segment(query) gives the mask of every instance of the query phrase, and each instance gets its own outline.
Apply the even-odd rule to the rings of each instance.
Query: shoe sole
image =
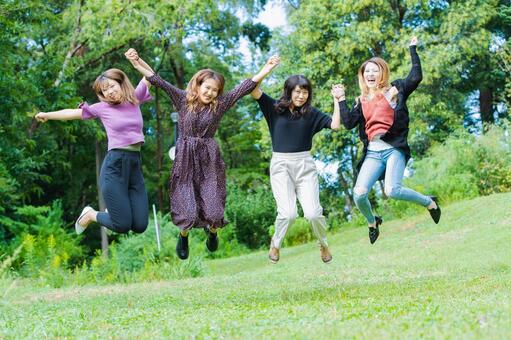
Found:
[[[275,264],[277,264],[279,260],[275,260],[269,257],[269,259],[270,263]]]
[[[75,223],[75,231],[77,235],[81,234],[85,231],[86,227],[83,227],[79,222],[83,217],[86,214],[90,211],[94,209],[93,208],[89,206],[85,206],[87,207],[84,207],[79,217]]]

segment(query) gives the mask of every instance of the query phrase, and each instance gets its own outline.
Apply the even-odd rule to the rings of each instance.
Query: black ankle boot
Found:
[[[370,243],[373,244],[375,243],[379,236],[379,227],[382,223],[382,218],[379,216],[375,216],[375,220],[376,224],[374,228],[373,227],[369,227],[369,235]]]
[[[437,207],[438,208],[432,209],[428,209],[429,212],[433,220],[436,224],[438,224],[441,216],[441,210],[438,202],[438,198],[434,196],[431,196],[431,199],[436,203]]]
[[[217,251],[219,243],[217,233],[213,233],[206,227],[205,226],[204,230],[207,236],[206,243],[207,249],[211,252]]]
[[[178,241],[176,247],[176,252],[178,257],[182,260],[183,260],[187,259],[189,255],[188,236],[182,236],[180,232],[178,239]]]

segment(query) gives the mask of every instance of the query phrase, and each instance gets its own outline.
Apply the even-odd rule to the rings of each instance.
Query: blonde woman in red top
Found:
[[[387,63],[382,59],[378,57],[371,58],[362,64],[358,72],[358,77],[361,94],[353,108],[348,110],[343,92],[339,103],[343,125],[349,130],[358,125],[360,138],[364,145],[363,155],[358,167],[359,171],[354,189],[354,199],[357,206],[368,222],[369,230],[369,238],[372,245],[377,240],[382,218],[374,215],[368,197],[369,192],[377,180],[384,176],[384,191],[389,198],[410,201],[423,206],[428,209],[435,223],[439,222],[441,212],[436,197],[426,196],[411,189],[402,186],[402,181],[406,164],[410,156],[410,149],[407,142],[409,117],[406,100],[417,87],[422,79],[422,73],[420,60],[416,51],[417,38],[413,37],[409,45],[412,63],[411,71],[405,79],[398,79],[389,84],[389,69]]]

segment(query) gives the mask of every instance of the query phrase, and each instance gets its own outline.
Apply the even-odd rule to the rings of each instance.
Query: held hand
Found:
[[[270,57],[266,64],[264,65],[263,70],[264,73],[269,74],[280,62],[280,57],[277,55],[272,55],[274,56]]]
[[[410,45],[411,46],[417,46],[418,42],[418,40],[416,36],[414,36],[411,38]]]
[[[336,84],[332,85],[331,93],[334,98],[336,101],[340,101],[345,99],[345,90],[343,85],[341,84]]]
[[[388,90],[387,95],[390,98],[394,98],[398,93],[398,89],[394,86],[393,86]]]
[[[139,58],[138,54],[136,50],[132,48],[131,48],[126,51],[125,53],[125,57],[131,62],[133,66],[138,66],[139,64]]]
[[[45,123],[48,119],[47,114],[44,112],[40,112],[35,115],[35,119],[39,122]]]

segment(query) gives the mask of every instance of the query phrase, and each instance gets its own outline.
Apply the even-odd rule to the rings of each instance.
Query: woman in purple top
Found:
[[[179,115],[178,121],[179,131],[179,137],[176,143],[176,156],[173,167],[170,182],[170,196],[171,214],[173,223],[181,229],[176,248],[178,258],[185,259],[189,256],[188,241],[188,231],[193,228],[204,228],[208,236],[206,243],[208,250],[215,251],[218,247],[217,229],[225,226],[224,212],[226,196],[226,184],[225,165],[221,157],[219,147],[214,138],[215,133],[219,126],[223,114],[233,106],[242,97],[250,93],[259,81],[270,72],[274,65],[267,63],[258,74],[250,79],[246,79],[228,93],[223,94],[224,78],[221,74],[208,69],[204,69],[196,73],[189,82],[186,90],[179,89],[164,80],[158,75],[140,58],[134,48],[126,51],[126,56],[137,70],[143,74],[152,84],[161,88],[166,91]]]
[[[100,176],[100,185],[107,210],[103,212],[98,212],[88,205],[83,209],[75,224],[75,229],[78,234],[82,233],[91,222],[97,222],[111,230],[120,233],[126,233],[130,231],[141,233],[146,230],[148,222],[148,200],[141,168],[140,148],[144,141],[142,116],[139,105],[152,99],[148,90],[151,84],[142,78],[135,90],[124,72],[117,69],[109,69],[100,75],[94,83],[93,87],[100,101],[92,105],[83,102],[78,109],[67,109],[51,112],[41,112],[36,115],[36,119],[41,122],[49,120],[66,120],[99,118],[105,127],[108,140],[108,152],[102,165]]]

